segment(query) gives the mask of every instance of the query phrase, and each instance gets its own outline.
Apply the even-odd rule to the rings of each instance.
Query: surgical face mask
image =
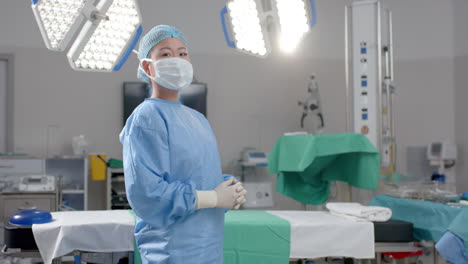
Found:
[[[186,60],[176,57],[172,58],[161,59],[156,61],[149,59],[143,59],[140,63],[139,67],[143,70],[148,77],[153,80],[160,85],[168,89],[175,90],[179,90],[188,87],[192,83],[193,77],[193,68],[191,63]],[[147,61],[153,63],[155,67],[156,73],[155,77],[148,75],[142,68],[142,61]]]

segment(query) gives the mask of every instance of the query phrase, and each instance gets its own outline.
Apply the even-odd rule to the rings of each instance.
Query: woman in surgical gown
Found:
[[[219,154],[215,137],[208,121],[202,114],[181,104],[178,99],[179,90],[188,86],[192,82],[193,72],[188,53],[186,40],[179,30],[171,26],[161,25],[154,28],[143,37],[140,43],[138,56],[140,60],[138,75],[140,79],[152,85],[152,96],[139,105],[128,119],[120,137],[123,148],[125,182],[128,201],[136,215],[135,238],[143,263],[153,264],[172,263],[223,263],[223,243],[224,216],[226,209],[238,209],[245,201],[245,191],[240,183],[231,176],[222,174]]]

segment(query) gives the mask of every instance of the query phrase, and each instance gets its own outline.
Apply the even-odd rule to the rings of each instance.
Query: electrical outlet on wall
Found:
[[[264,183],[243,183],[244,187],[247,191],[247,197],[246,195],[247,202],[242,206],[245,208],[257,208],[272,207],[274,206],[273,199],[272,183],[262,182]]]

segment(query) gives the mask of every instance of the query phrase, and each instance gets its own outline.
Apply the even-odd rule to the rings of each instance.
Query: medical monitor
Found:
[[[124,82],[123,87],[123,125],[132,113],[136,107],[144,101],[144,99],[150,97],[151,93],[151,87],[147,84],[143,82]],[[183,89],[179,94],[179,98],[180,102],[186,106],[191,108],[201,113],[206,117],[207,101],[207,85],[204,83],[194,82],[188,87]]]

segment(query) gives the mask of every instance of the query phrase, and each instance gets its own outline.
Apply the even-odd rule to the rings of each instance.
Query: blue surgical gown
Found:
[[[120,135],[120,140],[123,146],[124,169],[127,198],[137,217],[135,232],[135,239],[144,263],[151,264],[174,263],[223,263],[223,251],[224,209],[216,208],[195,210],[196,190],[214,190],[227,176],[222,174],[220,159],[214,134],[206,118],[198,112],[185,106],[180,103],[158,99],[147,99],[137,107],[128,119],[124,128]]]

